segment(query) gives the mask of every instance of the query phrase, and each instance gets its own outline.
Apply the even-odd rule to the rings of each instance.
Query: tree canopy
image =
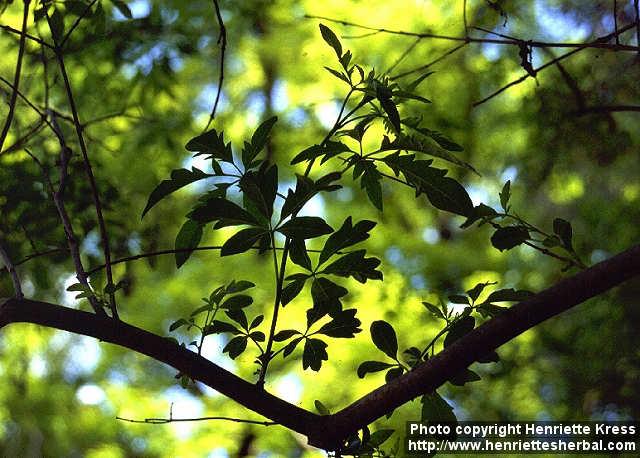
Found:
[[[183,457],[365,455],[402,456],[406,420],[637,420],[640,410],[637,296],[640,290],[638,118],[640,82],[640,10],[637,1],[577,2],[572,0],[395,2],[222,1],[0,0],[0,92],[0,260],[0,450],[3,456]]]

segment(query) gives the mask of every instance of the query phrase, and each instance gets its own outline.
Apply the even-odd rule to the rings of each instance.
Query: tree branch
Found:
[[[11,277],[13,284],[14,289],[15,297],[21,300],[24,296],[21,286],[21,283],[14,264],[12,262],[2,243],[0,243],[0,258],[3,262]]]
[[[227,37],[225,25],[221,15],[218,0],[213,0],[213,2],[216,14],[216,18],[219,26],[219,34],[217,42],[220,46],[220,55],[219,72],[218,85],[215,100],[205,130],[208,129],[215,116],[222,90],[224,79],[224,71],[225,55],[227,43]]]
[[[420,395],[431,392],[479,358],[541,322],[606,291],[640,274],[640,244],[570,277],[516,305],[474,330],[410,372],[375,390],[334,415],[318,416],[278,398],[225,370],[195,353],[167,339],[130,325],[93,314],[48,303],[23,299],[10,299],[0,306],[0,328],[10,323],[27,322],[89,336],[127,348],[167,364],[197,380],[202,382],[257,413],[288,428],[307,436],[310,444],[328,450],[336,450],[346,437],[391,411]]]

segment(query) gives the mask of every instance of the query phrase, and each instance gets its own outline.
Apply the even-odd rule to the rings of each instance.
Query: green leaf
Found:
[[[213,197],[208,199],[202,203],[197,205],[187,216],[190,218],[203,224],[214,221],[219,221],[227,225],[242,225],[246,224],[250,225],[259,226],[258,222],[255,217],[236,204],[226,199],[217,197]]]
[[[350,81],[347,75],[344,75],[344,74],[329,67],[325,66],[323,67],[333,75],[342,81],[347,82],[345,83],[350,84]]]
[[[357,310],[355,309],[348,309],[350,310],[345,310],[332,315],[332,320],[321,327],[318,331],[318,333],[326,335],[330,337],[339,338],[351,338],[355,337],[355,334],[362,331],[359,327],[361,323],[359,319],[355,318]]]
[[[132,13],[128,5],[122,0],[110,0],[113,4],[119,11],[123,16],[129,19],[133,19]]]
[[[274,335],[274,341],[276,342],[280,342],[285,341],[289,339],[295,335],[299,335],[301,334],[299,331],[295,330],[283,330],[281,331],[280,331]]]
[[[266,144],[269,136],[274,125],[278,120],[277,116],[273,116],[260,124],[254,133],[251,140],[251,149],[244,148],[242,161],[246,168],[258,154],[259,154]]]
[[[378,210],[382,211],[383,209],[382,191],[381,182],[382,175],[377,170],[375,166],[369,161],[366,163],[371,165],[366,168],[361,180],[361,186],[365,188],[368,197],[371,202]]]
[[[210,325],[206,327],[204,331],[205,335],[214,334],[224,333],[239,334],[242,332],[236,328],[236,327],[229,323],[218,320],[214,320]]]
[[[479,375],[473,371],[468,369],[464,369],[463,371],[457,374],[450,379],[449,382],[457,386],[463,386],[465,383],[482,380]]]
[[[341,173],[334,172],[324,176],[315,182],[309,178],[302,175],[297,175],[297,178],[295,190],[288,189],[288,193],[280,213],[280,221],[293,214],[298,212],[311,198],[321,191],[325,191],[329,192],[340,188],[342,186],[331,183],[341,178]]]
[[[322,272],[328,274],[332,274],[344,277],[352,277],[361,283],[365,283],[367,279],[374,279],[383,280],[382,272],[376,269],[379,265],[381,261],[376,258],[365,258],[366,250],[357,250],[343,256],[327,266]]]
[[[244,329],[248,329],[248,323],[246,315],[242,309],[238,308],[239,309],[232,309],[225,312],[227,316],[240,325]]]
[[[221,309],[234,310],[240,309],[251,305],[253,302],[253,297],[246,295],[239,294],[241,295],[236,295],[229,298],[221,305]]]
[[[282,225],[277,230],[277,231],[290,238],[310,239],[327,234],[332,233],[333,229],[320,217],[306,216],[302,216],[293,218]]]
[[[227,287],[226,285],[225,291],[227,294],[231,294],[241,292],[251,288],[255,287],[255,284],[249,281],[243,280],[237,281],[233,280]]]
[[[179,169],[171,171],[171,178],[167,180],[163,180],[152,192],[144,209],[141,217],[144,217],[146,213],[162,199],[170,194],[183,187],[196,181],[213,176],[193,167],[191,171],[187,169]]]
[[[505,212],[509,212],[509,205],[508,205],[510,198],[511,194],[510,193],[510,180],[508,180],[504,185],[501,192],[499,193],[500,201],[502,207]]]
[[[252,248],[262,236],[265,233],[265,229],[261,228],[252,227],[241,230],[235,234],[224,243],[221,250],[221,256],[226,256],[245,252]]]
[[[447,148],[442,147],[439,143],[444,141],[442,136],[437,132],[433,131],[417,126],[405,121],[401,121],[406,125],[435,141],[435,144],[431,141],[426,142],[411,135],[398,134],[392,142],[385,135],[379,151],[396,151],[400,150],[417,152],[438,158],[467,169],[477,174],[478,172],[469,164],[450,152],[454,148],[453,144],[446,144]],[[462,151],[462,147],[457,145],[458,149]]]
[[[290,342],[284,347],[283,354],[283,358],[285,358],[294,351],[297,346],[303,339],[303,337],[298,337]]]
[[[318,339],[308,338],[305,342],[303,353],[303,360],[302,362],[304,371],[305,369],[310,368],[315,371],[319,371],[323,361],[328,361],[328,355],[326,351],[327,344],[323,341]]]
[[[229,163],[233,163],[233,156],[231,147],[231,143],[224,144],[223,132],[218,133],[214,128],[189,140],[185,147],[188,151],[195,152],[199,154],[208,154],[210,158],[214,158],[222,160]]]
[[[397,359],[398,344],[396,334],[392,326],[385,321],[380,320],[373,322],[370,328],[373,344],[379,349],[395,361]]]
[[[177,329],[185,325],[189,325],[190,324],[186,319],[182,318],[173,322],[169,327],[169,332],[175,331]]]
[[[451,422],[456,423],[457,421],[453,409],[436,391],[432,393],[423,395],[421,399],[422,409],[421,422]]]
[[[388,383],[395,379],[399,377],[403,374],[404,370],[402,367],[397,367],[390,369],[385,375],[385,382]]]
[[[257,342],[261,342],[265,341],[266,337],[264,333],[260,331],[250,332],[249,337],[251,338],[255,341]]]
[[[314,403],[316,409],[320,414],[321,415],[330,415],[331,413],[328,408],[326,408],[322,402],[318,400],[315,400]]]
[[[273,206],[277,192],[278,180],[278,170],[276,165],[270,166],[265,162],[261,168],[257,171],[249,171],[244,174],[240,180],[239,185],[244,194],[245,199],[248,198],[252,201],[259,212],[264,217],[267,222],[265,227],[273,214]]]
[[[364,378],[367,373],[373,373],[381,371],[391,367],[395,366],[395,364],[388,363],[376,361],[365,361],[359,365],[357,370],[357,374],[359,378]]]
[[[511,288],[505,289],[497,290],[491,293],[486,300],[485,303],[494,302],[518,302],[526,299],[533,295],[532,291],[522,290],[515,290]]]
[[[264,320],[264,315],[258,315],[258,316],[254,318],[248,328],[249,329],[253,329],[259,326]]]
[[[283,307],[293,300],[294,298],[298,296],[304,286],[306,278],[302,280],[295,280],[291,282],[283,288],[281,295],[281,304]]]
[[[328,313],[332,315],[342,311],[342,304],[340,299],[348,293],[347,289],[339,285],[324,277],[316,277],[313,281],[311,288],[311,294],[313,302],[314,318],[319,319]]]
[[[571,223],[563,219],[559,218],[555,218],[553,222],[553,230],[555,234],[559,237],[562,242],[563,246],[569,251],[573,252],[574,250],[572,244],[572,228]]]
[[[378,94],[377,98],[380,104],[387,115],[390,122],[394,128],[397,133],[401,133],[401,123],[399,114],[396,106],[392,99],[382,96]]]
[[[485,283],[480,283],[476,284],[473,288],[467,291],[466,292],[472,300],[473,301],[477,300],[477,299],[485,288],[487,286],[496,284],[498,282],[483,282]]]
[[[77,291],[88,292],[92,292],[92,290],[90,286],[81,284],[82,283],[74,283],[66,288],[66,291]]]
[[[473,330],[475,326],[475,319],[471,316],[465,316],[452,324],[444,340],[444,347],[447,347],[457,340]]]
[[[523,243],[529,239],[530,237],[528,230],[522,226],[508,226],[498,228],[491,237],[491,242],[493,246],[501,251],[510,249]]]
[[[325,162],[329,159],[343,152],[353,152],[350,148],[341,142],[331,141],[327,141],[321,145],[314,145],[308,148],[307,148],[297,155],[294,158],[291,162],[292,165],[308,160],[313,160],[320,156],[324,156],[321,163]]]
[[[187,219],[185,223],[182,226],[175,239],[175,250],[189,250],[187,251],[176,251],[175,256],[176,267],[179,269],[188,259],[200,242],[203,232],[203,225],[191,219]]]
[[[470,305],[469,300],[467,296],[461,295],[451,295],[449,296],[448,297],[449,301],[455,304],[459,304]]]
[[[446,320],[446,318],[440,309],[435,305],[431,303],[422,301],[422,303],[427,309],[433,315],[437,318],[442,318],[440,319]]]
[[[482,220],[482,224],[487,220],[491,220],[497,216],[497,212],[492,208],[482,203],[475,207],[468,216],[467,219],[460,227],[464,229],[465,228],[469,227],[477,221]]]
[[[292,239],[289,246],[290,250],[290,258],[293,263],[302,267],[309,271],[313,270],[310,258],[307,251],[304,239],[295,238],[297,239]]]
[[[342,57],[342,46],[339,40],[333,31],[323,24],[319,24],[320,31],[323,39],[328,44],[334,49],[338,58]]]
[[[375,222],[366,220],[360,221],[353,227],[350,215],[338,230],[329,236],[319,256],[319,265],[321,265],[333,255],[343,249],[363,241],[369,238],[369,232],[376,224]]]
[[[222,353],[228,353],[230,358],[234,359],[238,356],[244,352],[247,346],[247,336],[237,336],[230,340],[224,348]]]

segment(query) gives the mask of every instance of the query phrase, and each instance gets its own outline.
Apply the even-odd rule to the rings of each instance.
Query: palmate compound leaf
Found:
[[[197,168],[193,167],[191,170],[185,169],[178,169],[171,172],[171,178],[167,180],[163,180],[152,192],[149,197],[148,201],[142,213],[141,217],[144,217],[147,212],[161,200],[170,194],[183,187],[196,181],[213,176],[204,172]]]
[[[176,267],[179,268],[186,262],[200,242],[203,232],[203,225],[200,223],[190,219],[187,219],[176,236],[175,245],[175,257]]]
[[[347,309],[349,310],[344,310],[333,315],[331,321],[325,324],[319,329],[318,333],[326,335],[330,337],[339,338],[351,338],[355,337],[355,334],[362,331],[359,327],[361,323],[359,319],[355,318],[357,310],[355,309]]]

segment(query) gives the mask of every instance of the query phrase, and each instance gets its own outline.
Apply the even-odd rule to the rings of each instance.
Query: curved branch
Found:
[[[325,447],[331,443],[337,444],[345,437],[400,406],[425,393],[430,393],[478,359],[536,325],[616,286],[640,274],[640,244],[570,277],[516,305],[477,328],[410,372],[375,390],[330,417],[326,424],[328,428],[321,436],[308,438],[311,445]]]
[[[0,302],[0,328],[10,323],[23,322],[32,323],[91,337],[121,346],[169,365],[197,380],[209,386],[253,411],[301,434],[310,435],[316,426],[319,416],[287,402],[246,381],[186,348],[176,344],[173,340],[159,336],[121,321],[99,316],[95,314],[44,302],[22,299],[10,299],[2,305]]]
[[[337,450],[345,438],[396,408],[425,393],[431,392],[478,359],[536,325],[616,286],[640,274],[640,244],[566,279],[518,304],[464,336],[435,356],[410,372],[375,390],[333,415],[319,416],[287,402],[240,378],[193,352],[167,339],[128,324],[90,313],[43,302],[24,299],[10,299],[0,306],[0,328],[13,322],[27,322],[89,336],[127,348],[167,364],[197,380],[202,382],[253,411],[288,428],[307,436],[310,444],[328,450]]]

